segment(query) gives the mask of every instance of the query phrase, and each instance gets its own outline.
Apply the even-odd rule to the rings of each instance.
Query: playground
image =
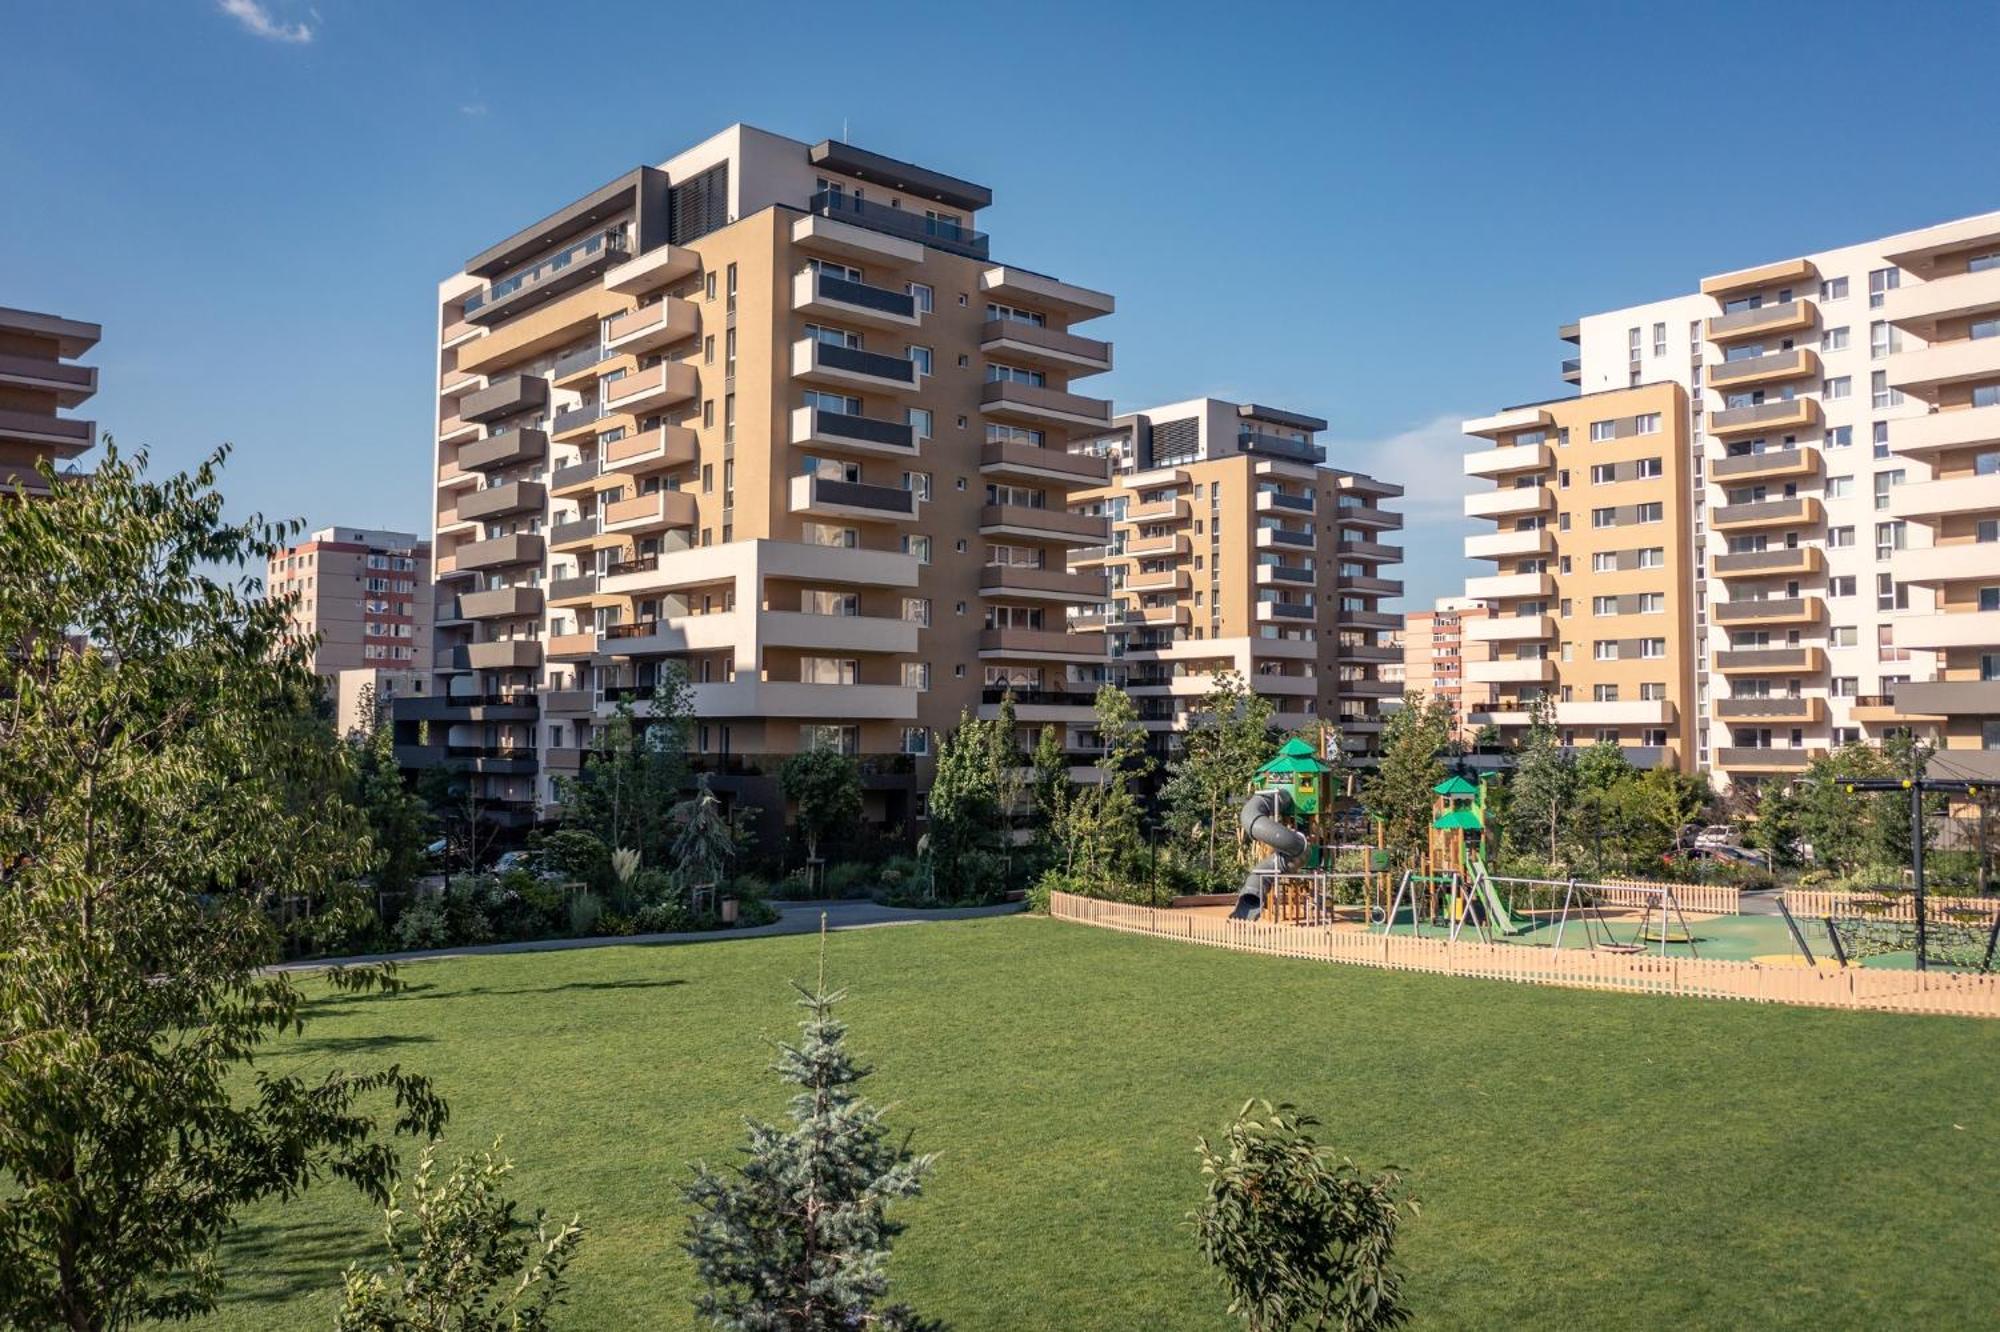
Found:
[[[1372,819],[1308,742],[1293,737],[1260,769],[1240,816],[1241,835],[1262,852],[1235,899],[1182,899],[1175,907],[1235,921],[1397,937],[1590,952],[1618,956],[1750,962],[1773,968],[1916,970],[1921,952],[1931,968],[1991,974],[2000,942],[2000,905],[1984,899],[1939,899],[1929,905],[1896,895],[1785,894],[1767,899],[1761,912],[1746,913],[1733,886],[1626,880],[1540,879],[1494,875],[1487,862],[1496,834],[1489,800],[1490,776],[1458,773],[1435,785],[1426,846],[1416,863],[1398,869],[1385,842],[1381,822]]]

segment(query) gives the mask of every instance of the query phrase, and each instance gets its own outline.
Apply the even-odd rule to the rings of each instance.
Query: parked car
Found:
[[[560,881],[563,875],[545,863],[538,852],[523,850],[513,850],[504,853],[494,862],[491,873],[503,875],[511,871],[520,870],[534,874],[537,878],[546,882]]]

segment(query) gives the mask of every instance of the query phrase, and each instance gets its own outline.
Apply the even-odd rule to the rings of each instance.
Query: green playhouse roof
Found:
[[[1469,808],[1455,808],[1440,815],[1432,821],[1431,827],[1435,829],[1452,830],[1481,830],[1483,825],[1477,812]]]
[[[1319,760],[1312,745],[1304,740],[1295,737],[1282,744],[1277,756],[1258,769],[1259,773],[1296,773],[1300,772],[1321,773],[1329,771],[1326,765]]]
[[[1453,776],[1433,787],[1433,794],[1445,796],[1476,796],[1479,792],[1479,787],[1461,776]]]

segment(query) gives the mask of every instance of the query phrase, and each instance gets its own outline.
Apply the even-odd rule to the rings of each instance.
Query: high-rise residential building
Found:
[[[91,349],[101,338],[101,326],[45,313],[0,307],[0,493],[46,494],[47,485],[35,469],[38,462],[65,463],[87,450],[94,440],[95,422],[60,415],[95,395],[98,382],[97,368],[69,363]]]
[[[348,670],[430,671],[433,607],[430,545],[413,533],[329,526],[312,532],[306,540],[276,552],[268,559],[268,595],[293,598],[292,619],[301,631],[319,635],[311,666],[330,681]]]
[[[1562,372],[1585,396],[1540,407],[1573,431],[1545,466],[1577,483],[1613,459],[1573,432],[1601,422],[1590,402],[1672,388],[1684,394],[1678,422],[1663,418],[1664,439],[1684,459],[1689,484],[1683,508],[1664,511],[1662,539],[1645,543],[1677,568],[1676,544],[1688,547],[1684,594],[1692,609],[1692,764],[1724,783],[1796,775],[1816,752],[1907,726],[1937,732],[1952,751],[2000,746],[2000,697],[1983,690],[1988,669],[2000,680],[2000,638],[1981,611],[2000,611],[2000,541],[2000,495],[1985,484],[2000,468],[2000,432],[1981,408],[2000,407],[2000,214],[1991,214],[1707,277],[1685,295],[1583,318],[1562,332],[1579,350]],[[1531,438],[1547,444],[1547,422],[1516,427],[1505,413],[1479,425],[1494,445],[1474,460],[1506,492],[1544,471],[1512,470],[1505,450]],[[1471,539],[1504,559],[1517,495],[1476,495],[1467,511],[1502,518],[1500,534]],[[1546,555],[1552,566],[1581,564],[1575,528],[1554,531]],[[1559,637],[1578,651],[1598,626],[1580,619]],[[1589,617],[1593,606],[1569,597],[1573,613]],[[1620,508],[1622,490],[1597,507]],[[1954,756],[1961,767],[1989,760]]]
[[[1496,573],[1468,579],[1465,595],[1491,603],[1491,614],[1467,628],[1466,637],[1485,646],[1486,659],[1465,663],[1464,683],[1492,689],[1492,697],[1465,713],[1469,727],[1498,726],[1504,735],[1529,724],[1537,699],[1553,704],[1553,720],[1566,744],[1618,743],[1639,766],[1689,767],[1695,740],[1693,549],[1683,522],[1691,505],[1687,396],[1678,385],[1666,381],[1516,407],[1463,424],[1485,446],[1466,458],[1467,473],[1494,479],[1494,489],[1466,497],[1466,514],[1496,523],[1496,532],[1466,538],[1467,557],[1495,561]]]
[[[344,736],[373,730],[378,723],[391,716],[397,701],[428,696],[433,680],[428,661],[422,669],[402,669],[375,667],[342,669],[334,676],[333,689],[337,734]]]
[[[1405,687],[1404,636],[1403,631],[1394,631],[1382,636],[1382,644],[1397,653],[1396,659],[1380,663],[1378,667],[1378,679],[1387,684],[1394,685],[1399,695]]]
[[[1111,525],[1111,541],[1071,552],[1072,570],[1110,570],[1110,602],[1072,610],[1073,627],[1108,634],[1115,678],[1130,692],[1164,753],[1217,672],[1232,669],[1275,704],[1275,723],[1290,730],[1337,722],[1343,743],[1358,756],[1374,753],[1383,698],[1400,696],[1400,687],[1379,677],[1380,666],[1401,656],[1382,636],[1399,628],[1402,617],[1381,607],[1404,591],[1401,581],[1383,576],[1387,566],[1401,561],[1402,548],[1383,541],[1403,520],[1380,503],[1403,494],[1401,486],[1325,465],[1321,418],[1264,406],[1201,398],[1120,415],[1109,429],[1074,443],[1076,454],[1110,459],[1114,472],[1106,486],[1071,492],[1071,511]]]
[[[991,710],[1005,684],[1064,697],[1104,677],[1104,635],[1066,631],[1065,607],[1104,599],[1102,574],[1067,571],[1067,550],[1108,540],[1107,520],[1071,513],[1068,492],[1106,480],[1107,462],[1068,451],[1070,436],[1109,424],[1108,402],[1076,392],[1073,382],[1111,367],[1111,346],[1071,328],[1113,312],[1111,296],[996,259],[978,220],[992,200],[987,187],[836,141],[809,144],[738,125],[657,165],[641,165],[473,256],[438,289],[438,691],[397,714],[399,724],[429,721],[428,743],[467,755],[483,807],[517,823],[553,812],[559,787],[621,703],[644,722],[657,684],[678,666],[692,684],[695,762],[722,796],[783,813],[773,774],[788,754],[825,744],[862,757],[868,820],[898,826],[920,819],[934,738],[967,711]]]
[[[1478,636],[1490,612],[1485,602],[1463,597],[1438,598],[1431,609],[1406,612],[1402,642],[1401,681],[1405,692],[1448,700],[1464,729],[1468,712],[1485,708],[1495,698],[1492,684],[1466,684],[1465,669],[1469,662],[1487,660],[1490,640]]]

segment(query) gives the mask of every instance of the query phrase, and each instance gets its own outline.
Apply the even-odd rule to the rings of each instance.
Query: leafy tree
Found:
[[[462,764],[446,763],[423,769],[417,776],[416,791],[443,836],[447,864],[467,875],[478,871],[498,837],[498,826],[487,817],[475,778]]]
[[[955,898],[981,898],[997,885],[1001,874],[999,846],[1004,827],[997,771],[1009,757],[1011,738],[999,734],[999,723],[978,719],[964,712],[956,729],[939,740],[935,773],[929,799],[929,850],[934,884],[949,885]]]
[[[1062,805],[1070,791],[1069,764],[1059,729],[1052,723],[1041,728],[1031,758],[1031,783],[1038,841],[1047,849],[1054,842],[1053,830],[1060,817]]]
[[[1555,866],[1564,862],[1563,843],[1566,824],[1579,789],[1576,761],[1560,742],[1552,722],[1553,707],[1545,699],[1537,700],[1531,709],[1530,724],[1521,742],[1511,781],[1510,812],[1517,826],[1533,830],[1538,843],[1545,846],[1547,864]]]
[[[396,1068],[277,1073],[252,1067],[265,1041],[301,1027],[309,1008],[287,976],[265,970],[280,942],[266,909],[286,899],[315,899],[368,864],[364,823],[343,795],[352,780],[349,751],[316,714],[308,643],[292,632],[286,604],[262,600],[252,573],[218,581],[206,571],[257,569],[295,527],[225,522],[216,483],[226,448],[188,473],[150,482],[144,452],[129,459],[108,443],[99,470],[81,484],[55,478],[46,502],[0,498],[0,643],[9,645],[0,699],[0,1024],[0,1325],[102,1331],[211,1311],[220,1286],[212,1255],[242,1209],[337,1176],[381,1199],[396,1167],[382,1130],[435,1134],[447,1112],[425,1079]],[[383,969],[334,969],[327,978],[346,990],[394,987]],[[380,1095],[397,1103],[386,1123],[368,1109]]]
[[[1405,706],[1390,716],[1383,729],[1380,760],[1375,772],[1361,784],[1362,801],[1371,816],[1381,822],[1385,846],[1400,865],[1411,865],[1421,858],[1427,848],[1435,786],[1447,778],[1449,772],[1440,757],[1456,725],[1449,700],[1414,690],[1406,696]]]
[[[884,1266],[893,1240],[905,1227],[888,1217],[889,1204],[918,1196],[934,1158],[912,1155],[904,1142],[892,1142],[882,1111],[857,1090],[871,1070],[856,1063],[845,1048],[846,1026],[832,1015],[845,992],[826,992],[822,952],[821,977],[812,991],[794,984],[807,1015],[798,1045],[782,1044],[773,1070],[799,1090],[790,1103],[791,1126],[782,1128],[750,1119],[744,1163],[724,1173],[700,1164],[683,1200],[693,1206],[686,1245],[704,1289],[695,1306],[713,1325],[736,1332],[844,1332],[856,1328],[915,1329],[938,1327],[900,1305],[882,1305],[889,1287]]]
[[[335,1323],[336,1332],[544,1332],[563,1296],[565,1271],[583,1237],[577,1218],[552,1229],[543,1211],[535,1212],[531,1243],[516,1215],[517,1204],[501,1192],[513,1163],[499,1156],[499,1147],[459,1160],[449,1175],[438,1179],[435,1140],[424,1148],[410,1183],[407,1206],[393,1190],[385,1212],[384,1241],[390,1258],[380,1272],[348,1267]]]
[[[638,718],[630,700],[622,700],[602,731],[600,743],[576,778],[557,778],[564,826],[590,832],[608,847],[635,849],[646,866],[663,866],[674,835],[670,814],[680,799],[687,775],[687,735],[692,716],[692,692],[679,666],[663,667],[645,719]]]
[[[383,725],[372,684],[363,689],[362,713],[373,720],[366,730],[348,739],[354,753],[356,774],[355,797],[368,825],[375,856],[371,869],[377,891],[402,895],[411,891],[424,868],[425,849],[432,840],[432,817],[424,799],[406,783],[394,753],[392,728]]]
[[[676,830],[672,851],[676,881],[684,892],[702,884],[719,884],[725,877],[737,850],[734,835],[705,773],[698,776],[695,794],[675,807],[674,819]]]
[[[1073,790],[1063,801],[1053,831],[1068,873],[1083,875],[1086,880],[1106,887],[1130,883],[1140,877],[1141,808],[1133,786],[1151,772],[1153,761],[1145,747],[1146,733],[1130,697],[1109,683],[1098,690],[1094,705],[1096,730],[1101,748],[1098,783]]]
[[[1293,1328],[1366,1330],[1393,1327],[1408,1321],[1400,1274],[1390,1265],[1402,1210],[1399,1176],[1392,1171],[1364,1177],[1349,1160],[1331,1160],[1308,1131],[1319,1121],[1288,1106],[1254,1101],[1245,1103],[1218,1150],[1204,1137],[1197,1141],[1208,1192],[1191,1216],[1197,1244],[1230,1295],[1229,1309],[1253,1332],[1278,1332]]]
[[[1241,854],[1236,837],[1218,837],[1254,780],[1258,768],[1271,757],[1273,703],[1250,690],[1234,670],[1217,673],[1207,694],[1190,710],[1180,750],[1161,792],[1167,826],[1214,870],[1218,841],[1225,850],[1224,870],[1240,868]]]
[[[808,859],[817,862],[820,843],[829,835],[851,826],[859,818],[862,808],[862,793],[858,766],[852,758],[828,747],[814,747],[788,756],[780,771],[780,791],[793,805],[797,825],[806,842]]]

